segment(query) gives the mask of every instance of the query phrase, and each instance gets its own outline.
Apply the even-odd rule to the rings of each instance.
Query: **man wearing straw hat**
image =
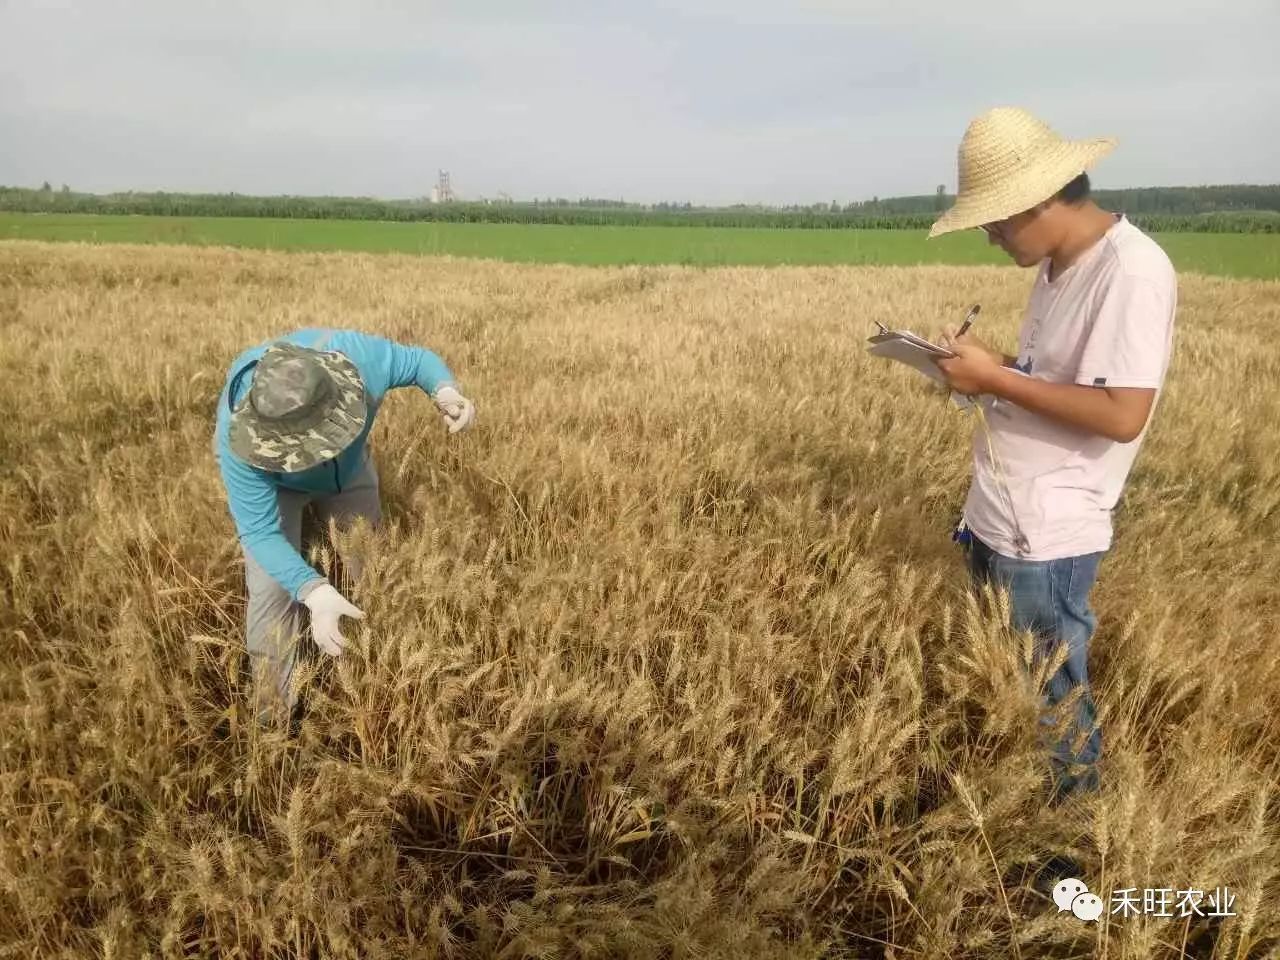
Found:
[[[293,719],[299,702],[290,684],[299,655],[303,607],[309,611],[311,640],[327,655],[339,655],[346,641],[340,630],[340,617],[362,618],[364,614],[301,557],[303,510],[310,505],[319,521],[345,528],[363,517],[375,526],[381,518],[377,474],[365,445],[379,407],[390,388],[415,386],[432,397],[451,434],[471,426],[475,406],[458,392],[450,369],[431,351],[348,330],[306,329],[248,349],[233,361],[218,404],[214,446],[231,512],[244,554],[247,587],[246,644],[252,669],[253,701],[259,723]],[[358,574],[356,558],[343,557],[351,573]]]
[[[958,357],[937,362],[954,391],[980,399],[973,449],[973,475],[956,538],[967,543],[970,574],[977,585],[991,582],[1008,590],[1015,627],[1035,633],[1042,658],[1065,652],[1065,661],[1047,686],[1051,705],[1075,697],[1069,733],[1051,748],[1055,802],[1077,791],[1096,789],[1101,741],[1087,675],[1087,648],[1097,623],[1088,601],[1100,563],[1113,542],[1111,517],[1143,439],[1171,359],[1177,293],[1175,272],[1164,250],[1123,216],[1101,210],[1089,197],[1088,168],[1114,148],[1114,140],[1067,141],[1024,109],[996,108],[971,121],[958,150],[959,188],[955,204],[933,226],[930,237],[961,229],[980,229],[1020,266],[1038,268],[1014,355],[997,352],[974,336],[948,327],[942,339]]]

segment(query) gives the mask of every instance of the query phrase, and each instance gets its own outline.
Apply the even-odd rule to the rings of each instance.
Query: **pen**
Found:
[[[975,304],[969,311],[965,318],[956,335],[957,339],[965,334],[971,325],[973,320],[978,314],[980,310],[980,305]]]

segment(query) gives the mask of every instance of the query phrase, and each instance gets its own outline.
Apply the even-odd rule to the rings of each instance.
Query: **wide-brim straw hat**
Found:
[[[268,347],[258,362],[249,391],[230,414],[229,443],[234,454],[256,467],[274,472],[289,473],[300,472],[337,456],[363,432],[368,416],[364,384],[356,365],[342,353],[305,348],[288,342],[277,342]]]
[[[956,202],[933,224],[928,237],[981,226],[1023,212],[1046,200],[1116,147],[1114,137],[1073,142],[1058,135],[1049,125],[1022,108],[998,106],[970,122],[958,150],[958,192]]]

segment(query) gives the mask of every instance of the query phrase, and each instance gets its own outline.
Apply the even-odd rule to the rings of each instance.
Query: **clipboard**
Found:
[[[938,358],[956,357],[956,353],[905,330],[891,330],[876,321],[881,332],[868,338],[868,352],[874,355],[904,363],[938,383],[946,385],[946,379],[933,361]],[[958,408],[967,409],[973,405],[973,400],[951,390],[952,401]]]

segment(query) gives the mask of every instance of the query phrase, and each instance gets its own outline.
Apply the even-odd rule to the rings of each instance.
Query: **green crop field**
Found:
[[[484,223],[394,222],[248,218],[116,216],[0,213],[0,239],[219,245],[282,250],[345,250],[481,257],[515,261],[596,265],[643,264],[740,265],[809,264],[1002,264],[1009,260],[975,231],[929,241],[922,230],[778,229],[642,226],[568,226]],[[1229,234],[1173,233],[1156,235],[1180,271],[1253,278],[1280,278],[1280,234]]]

